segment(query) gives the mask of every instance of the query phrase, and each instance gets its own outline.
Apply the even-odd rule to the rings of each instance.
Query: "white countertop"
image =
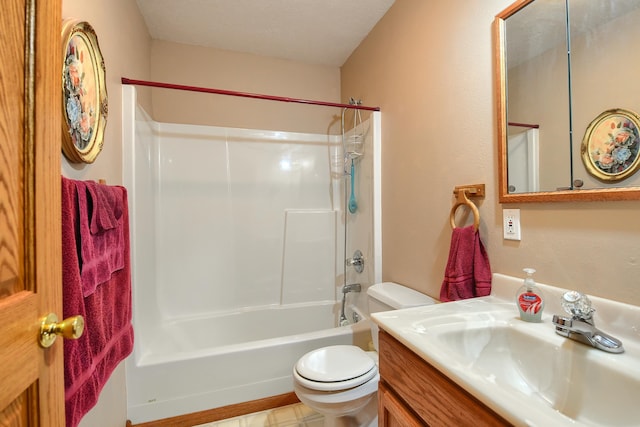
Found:
[[[551,319],[554,314],[566,315],[560,306],[560,297],[566,289],[539,284],[545,298],[545,308],[541,324],[521,321],[515,302],[515,293],[522,284],[522,279],[494,273],[491,296],[372,314],[373,321],[425,360],[507,420],[517,426],[596,426],[629,425],[630,418],[640,424],[640,406],[637,399],[640,395],[640,307],[589,296],[596,311],[594,318],[596,327],[622,341],[626,351],[621,354],[607,353],[556,334]]]

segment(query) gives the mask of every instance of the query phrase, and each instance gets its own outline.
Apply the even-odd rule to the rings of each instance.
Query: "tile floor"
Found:
[[[299,427],[324,427],[324,417],[301,403],[295,404],[255,413],[200,425],[193,427],[290,427],[294,426]]]

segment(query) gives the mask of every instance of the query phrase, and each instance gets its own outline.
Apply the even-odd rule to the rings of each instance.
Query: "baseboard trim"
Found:
[[[138,424],[133,424],[127,420],[127,427],[190,427],[257,412],[297,403],[300,401],[293,392],[247,402],[240,403],[198,412],[174,417],[157,420]]]

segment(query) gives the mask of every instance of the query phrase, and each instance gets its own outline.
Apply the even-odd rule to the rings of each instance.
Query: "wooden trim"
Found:
[[[497,142],[498,164],[498,196],[502,197],[506,191],[508,183],[507,159],[506,146],[507,131],[506,114],[506,79],[505,81],[506,68],[504,52],[505,25],[504,20],[499,14],[493,22],[493,33],[494,53],[493,51],[495,100],[497,112]],[[499,202],[504,202],[500,198]]]
[[[514,14],[518,11],[526,6],[534,0],[517,0],[497,15],[497,17],[504,20]]]
[[[516,203],[555,202],[586,202],[609,201],[623,201],[640,200],[640,187],[609,187],[605,188],[546,191],[527,193],[508,193],[507,151],[506,146],[507,141],[506,102],[506,67],[504,54],[505,20],[512,15],[529,4],[533,0],[518,0],[496,16],[493,23],[494,62],[494,83],[497,115],[498,171],[498,201],[502,204]]]
[[[184,415],[138,424],[132,424],[131,421],[127,421],[126,427],[191,427],[195,425],[203,424],[235,417],[298,403],[300,402],[294,392],[288,393],[257,400],[212,409]]]
[[[500,192],[499,197],[499,203],[519,203],[542,202],[582,202],[605,201],[631,201],[640,199],[640,187],[615,187],[607,188],[584,190],[565,190],[545,192],[504,194]]]
[[[396,397],[392,390],[388,388],[385,382],[381,381],[379,384],[378,395],[379,406],[378,410],[379,416],[378,426],[383,427],[391,427],[395,426],[412,427],[421,427],[425,424],[408,408]]]
[[[62,0],[35,0],[35,38],[34,77],[35,81],[34,94],[33,153],[34,171],[32,192],[35,198],[33,207],[34,245],[35,280],[34,287],[39,297],[38,317],[52,312],[62,316],[62,273],[61,240],[61,119],[62,109],[60,79],[62,60],[60,53],[60,24],[62,20]],[[40,349],[39,410],[39,426],[63,426],[65,418],[63,356],[63,344],[61,340],[49,349]]]
[[[25,289],[32,292],[36,291],[35,235],[36,231],[35,192],[36,167],[35,162],[35,117],[36,107],[35,103],[36,81],[35,77],[36,35],[36,5],[34,0],[26,0],[25,5],[25,49],[24,62],[25,66],[24,97],[24,133],[23,156],[24,179],[23,183],[24,203],[23,215],[24,219],[24,283]],[[30,407],[27,412],[29,416],[28,421],[29,425],[40,425],[39,408],[39,392],[37,381],[27,390],[27,403]]]

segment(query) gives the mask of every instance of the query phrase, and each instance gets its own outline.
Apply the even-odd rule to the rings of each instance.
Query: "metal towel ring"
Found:
[[[456,229],[455,218],[455,214],[458,207],[465,205],[469,207],[473,213],[474,219],[473,228],[477,231],[479,227],[480,221],[480,217],[479,210],[473,202],[469,200],[466,194],[466,191],[461,190],[457,192],[457,200],[451,210],[450,215],[450,222],[452,229]]]

